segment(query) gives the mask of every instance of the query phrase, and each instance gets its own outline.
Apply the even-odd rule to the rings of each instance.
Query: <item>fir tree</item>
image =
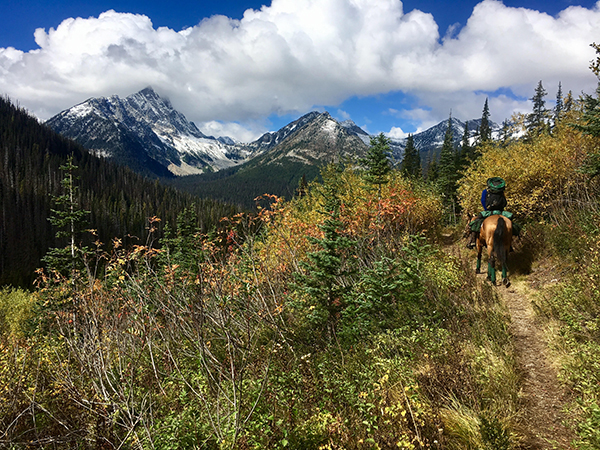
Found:
[[[308,190],[308,183],[306,178],[306,174],[303,174],[299,181],[295,194],[298,197],[303,197],[307,194]]]
[[[489,121],[490,115],[489,107],[488,102],[488,98],[486,98],[482,114],[481,123],[479,129],[479,140],[481,144],[488,143],[491,139],[491,130]]]
[[[419,153],[414,144],[414,138],[412,134],[409,134],[404,154],[404,157],[401,166],[401,170],[403,175],[416,178],[422,176],[422,172],[421,161]]]
[[[426,177],[427,181],[431,182],[435,182],[438,180],[439,176],[439,165],[436,159],[430,154],[428,160],[427,169],[427,173]]]
[[[176,226],[174,233],[169,225],[165,225],[165,236],[161,242],[166,251],[166,256],[169,258],[168,265],[177,265],[188,272],[196,273],[198,270],[198,262],[202,256],[200,232],[198,225],[198,216],[194,207],[187,207],[182,210],[177,217]]]
[[[597,138],[600,137],[600,84],[599,82],[596,92],[596,97],[588,94],[584,94],[583,103],[583,121],[584,125],[576,127],[586,134],[593,136]]]
[[[567,95],[564,100],[564,112],[567,113],[569,112],[573,109],[574,105],[574,101],[572,91],[569,91]]]
[[[339,196],[339,175],[342,169],[336,165],[331,165],[323,172],[323,209],[319,211],[324,217],[324,222],[318,226],[323,232],[323,238],[310,238],[311,243],[318,245],[319,249],[308,254],[309,263],[302,264],[306,272],[296,276],[302,290],[306,292],[315,303],[311,311],[310,319],[315,325],[324,326],[330,337],[335,333],[335,327],[345,303],[345,296],[351,288],[351,284],[343,281],[349,276],[355,272],[350,256],[356,243],[344,233],[346,225],[341,219],[341,208],[342,202]]]
[[[457,172],[455,152],[453,141],[452,116],[450,116],[440,155],[438,184],[447,203],[452,203],[456,190]]]
[[[377,137],[371,137],[370,143],[370,147],[364,159],[360,161],[366,168],[364,175],[364,179],[370,184],[378,186],[379,199],[381,196],[381,187],[388,182],[388,176],[391,170],[391,167],[389,159],[390,153],[390,146],[389,148],[390,139],[386,137],[382,132]]]
[[[500,137],[500,144],[502,147],[506,147],[510,139],[510,125],[509,120],[505,119],[502,124],[501,132]]]
[[[57,239],[67,238],[68,243],[64,248],[51,248],[43,259],[48,269],[65,275],[69,273],[73,279],[76,271],[81,268],[82,256],[86,252],[85,248],[78,246],[77,240],[86,222],[86,217],[90,212],[80,209],[78,201],[78,187],[75,182],[79,178],[74,174],[78,167],[73,162],[72,154],[65,164],[59,168],[64,172],[64,177],[61,183],[63,194],[52,198],[59,209],[51,210],[52,216],[48,219],[57,230],[55,235]]]
[[[583,115],[582,120],[583,124],[578,124],[572,125],[577,129],[578,129],[585,134],[590,135],[596,138],[600,138],[600,84],[599,82],[596,92],[596,96],[584,94],[583,101]],[[592,178],[600,175],[600,152],[588,154],[583,166],[582,171],[588,174]]]
[[[554,126],[556,126],[559,122],[562,117],[561,117],[564,110],[564,105],[562,91],[562,87],[561,82],[559,82],[557,94],[555,107],[554,110]]]
[[[367,183],[377,186],[378,197],[377,210],[377,222],[380,223],[381,211],[382,185],[387,183],[389,174],[391,170],[390,160],[389,162],[390,148],[389,146],[390,140],[381,133],[376,137],[372,137],[370,142],[371,146],[366,155],[361,161],[366,167],[364,178]]]
[[[593,43],[589,45],[594,48],[596,52],[596,58],[595,60],[590,62],[590,68],[595,75],[599,78],[600,78],[600,44]]]
[[[544,98],[547,94],[546,90],[543,88],[542,81],[540,80],[535,90],[534,96],[530,99],[533,104],[533,109],[532,113],[528,114],[525,122],[526,128],[530,136],[537,136],[547,131],[548,129],[548,120],[549,112],[545,106],[545,102]]]

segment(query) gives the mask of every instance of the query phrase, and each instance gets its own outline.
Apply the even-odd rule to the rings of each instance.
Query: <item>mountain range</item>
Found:
[[[268,132],[252,143],[240,143],[229,137],[206,136],[182,114],[173,108],[170,102],[156,93],[150,86],[125,98],[117,96],[93,98],[62,112],[48,120],[46,124],[55,131],[78,142],[96,154],[110,158],[129,166],[138,172],[160,176],[179,176],[212,172],[234,167],[272,151],[280,156],[293,147],[294,151],[287,156],[306,162],[322,163],[321,158],[331,157],[331,152],[360,153],[367,148],[371,136],[350,120],[338,122],[327,113],[310,112],[275,132]],[[413,136],[415,145],[423,157],[441,147],[448,122],[444,120],[435,126]],[[393,140],[391,144],[394,159],[400,162],[407,139]],[[454,139],[456,143],[460,142],[464,131],[464,122],[452,117]],[[317,123],[323,126],[322,133],[310,134],[305,129],[310,123],[312,132],[316,132]],[[469,120],[469,127],[472,132],[478,127],[481,119]],[[306,143],[306,148],[301,150],[301,142]],[[337,137],[323,140],[323,136]],[[333,150],[332,146],[342,146]],[[274,155],[267,160],[273,161]]]
[[[207,136],[173,107],[169,101],[149,87],[125,98],[117,96],[93,98],[60,113],[45,122],[49,127],[64,136],[73,139],[94,153],[115,161],[147,176],[161,178],[188,191],[246,205],[253,201],[254,197],[266,192],[290,197],[301,178],[312,179],[318,175],[321,166],[335,160],[361,157],[368,149],[371,136],[350,120],[339,122],[327,112],[310,112],[275,132],[269,132],[249,143],[238,142],[231,138]],[[444,139],[448,124],[447,120],[413,136],[415,146],[420,153],[424,166],[438,154]],[[401,163],[407,139],[392,139],[390,143],[393,163]],[[455,145],[459,144],[463,136],[465,123],[455,118],[451,118]],[[482,120],[469,120],[469,128],[472,136]],[[492,124],[494,130],[500,129],[496,124]]]

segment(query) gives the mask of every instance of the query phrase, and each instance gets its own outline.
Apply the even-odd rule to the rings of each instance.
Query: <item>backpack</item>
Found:
[[[496,192],[488,193],[486,200],[486,208],[488,211],[492,211],[496,210],[503,211],[507,205],[507,201],[502,190],[501,192]]]
[[[491,177],[493,178],[488,178],[486,183],[487,185],[487,190],[489,193],[496,194],[500,194],[504,192],[506,185],[506,181],[499,177]]]

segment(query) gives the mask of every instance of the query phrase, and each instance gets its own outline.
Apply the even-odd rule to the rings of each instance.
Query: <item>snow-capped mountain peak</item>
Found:
[[[60,113],[46,123],[57,132],[77,140],[83,145],[94,152],[117,159],[130,161],[134,159],[134,165],[142,166],[155,163],[167,169],[171,174],[183,175],[223,169],[238,164],[246,155],[237,148],[236,144],[206,136],[182,114],[173,108],[170,102],[154,91],[150,86],[125,98],[117,96],[93,98]],[[152,170],[153,174],[165,175]]]

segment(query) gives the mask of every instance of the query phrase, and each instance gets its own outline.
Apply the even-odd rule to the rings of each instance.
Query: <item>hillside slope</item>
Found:
[[[177,215],[183,208],[192,206],[197,209],[203,230],[208,230],[223,216],[233,212],[234,208],[209,200],[201,200],[146,179],[128,169],[93,155],[74,142],[59,135],[40,123],[26,112],[15,107],[6,99],[0,99],[0,202],[0,285],[5,284],[29,286],[34,276],[34,270],[40,266],[40,260],[49,247],[62,246],[63,242],[55,238],[55,230],[48,221],[54,206],[52,196],[62,195],[60,182],[63,177],[60,168],[71,154],[78,168],[77,172],[80,191],[79,203],[81,208],[89,211],[89,227],[97,230],[99,239],[106,244],[114,238],[126,239],[130,235],[145,240],[148,217],[157,216],[165,222],[174,222]]]

